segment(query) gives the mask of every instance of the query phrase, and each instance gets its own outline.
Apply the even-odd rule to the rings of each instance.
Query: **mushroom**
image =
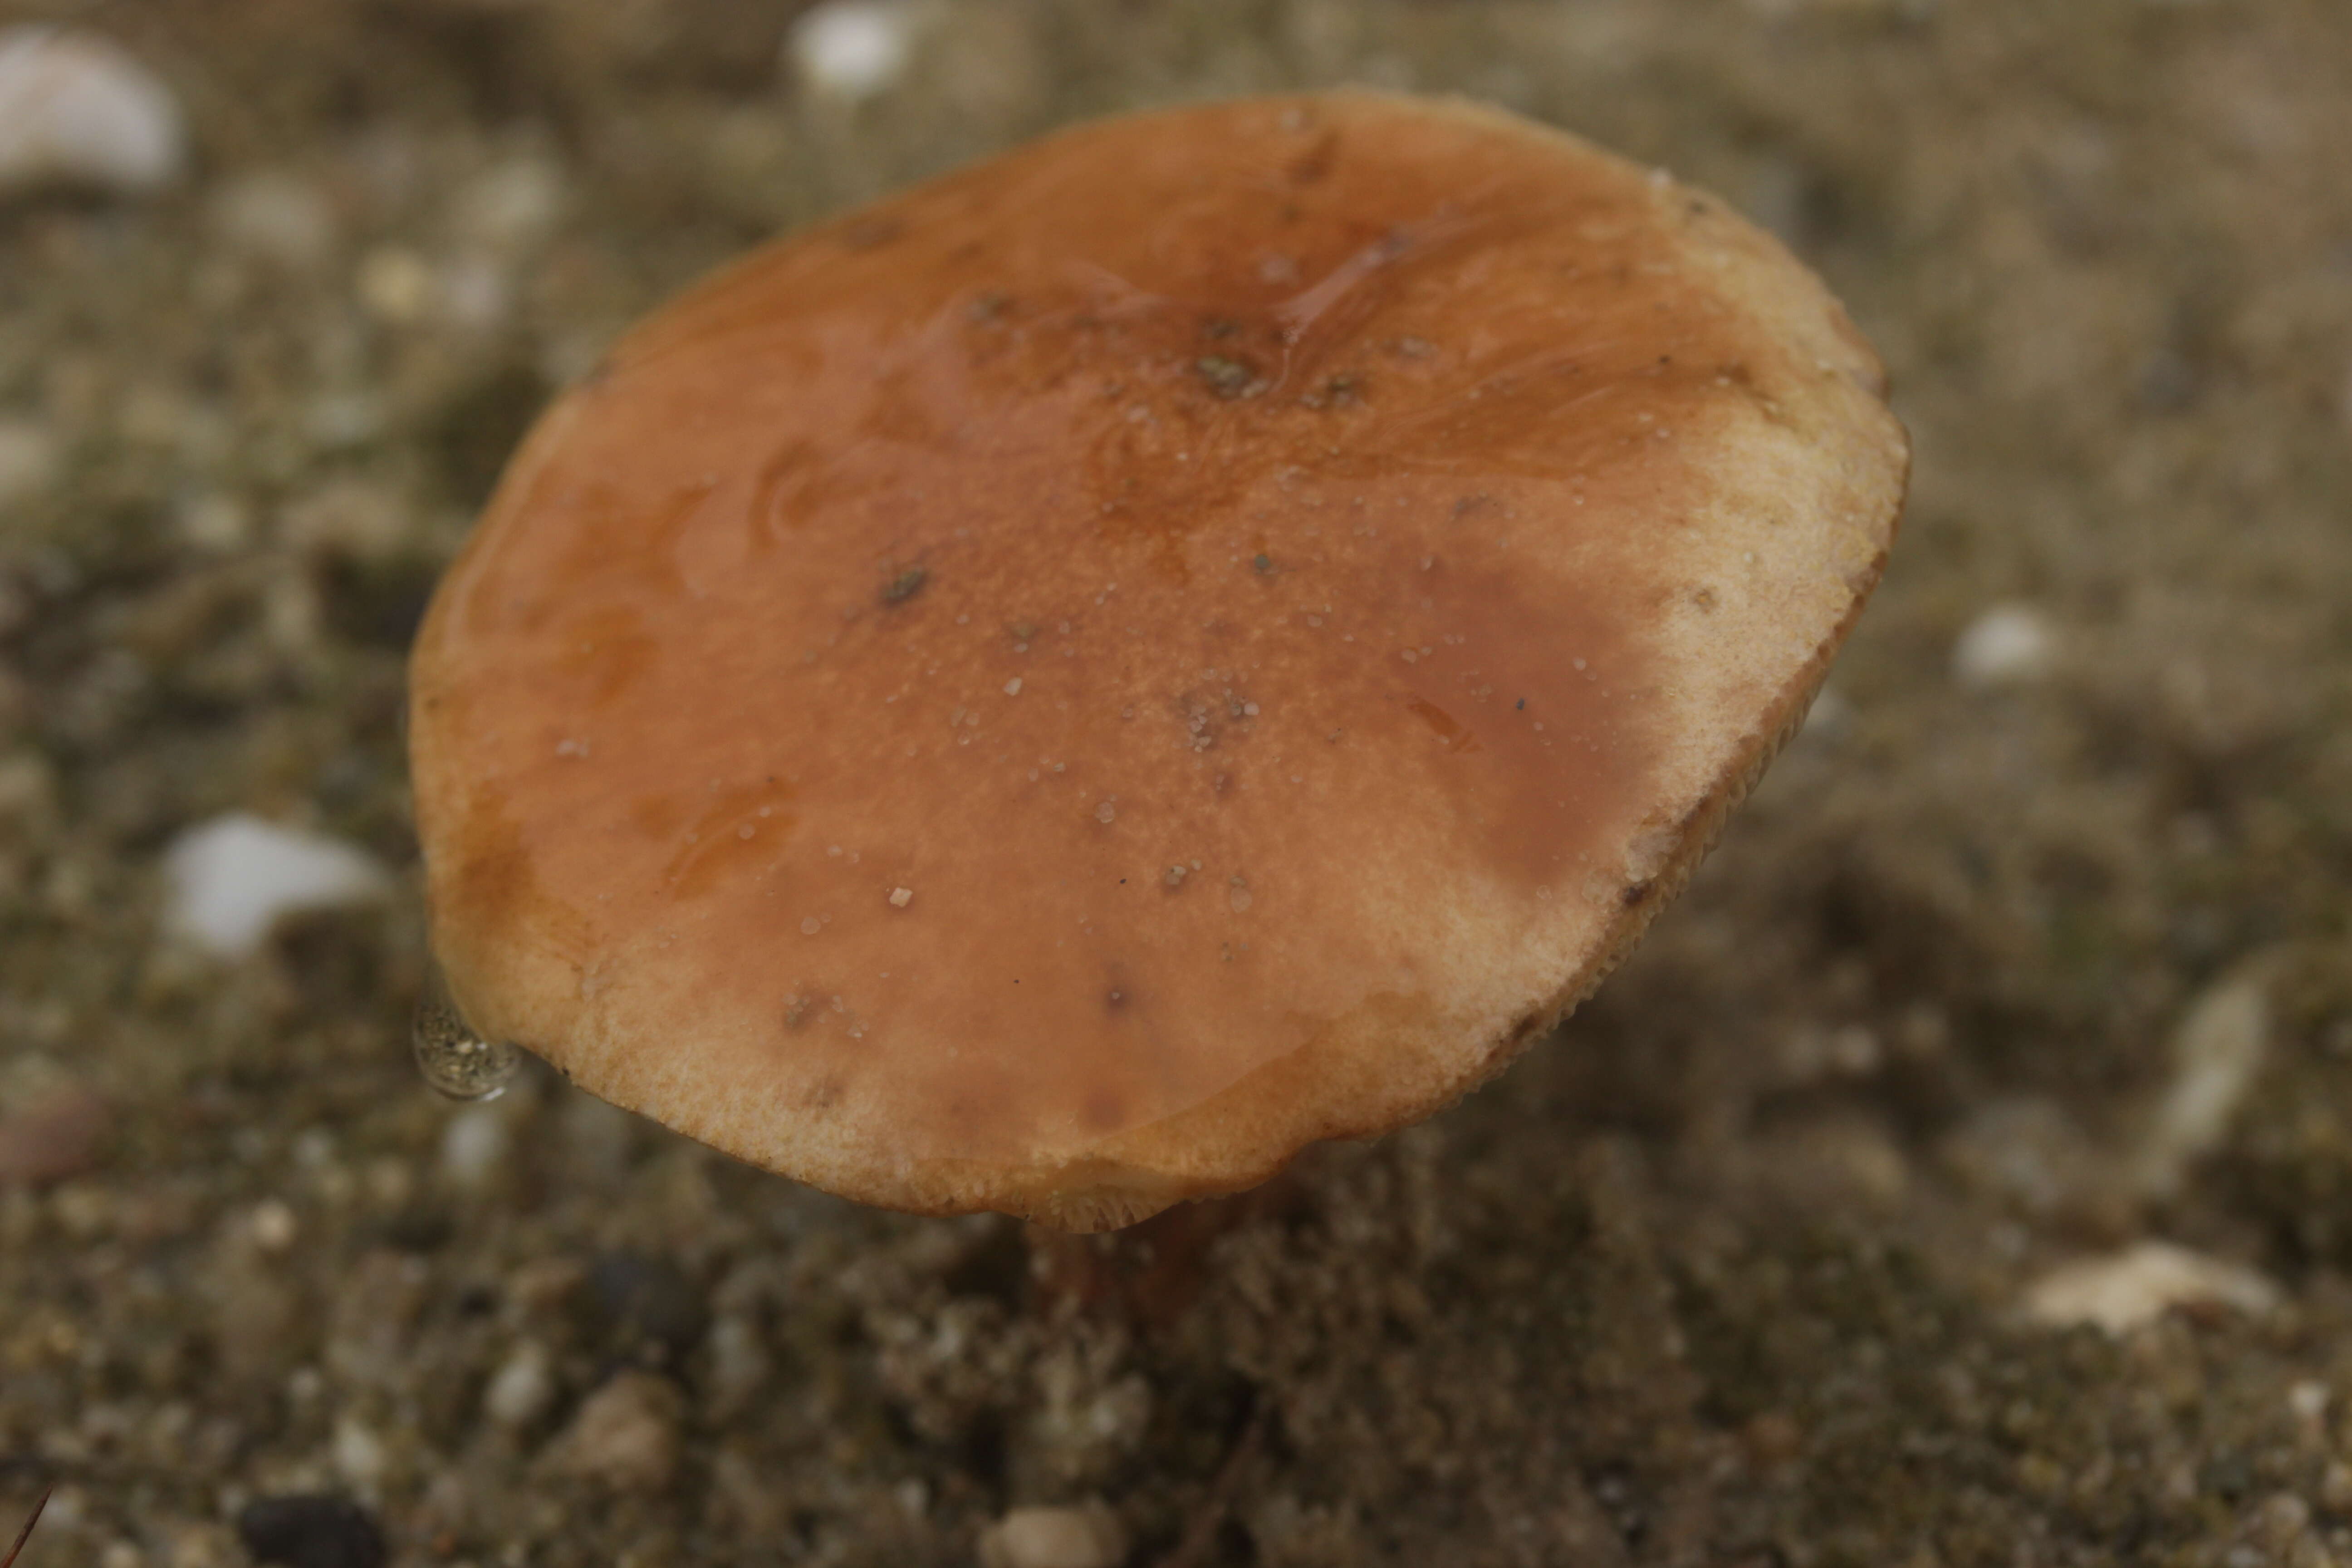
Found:
[[[1185,108],[1081,125],[759,250],[637,326],[539,423],[435,597],[414,655],[411,750],[436,946],[456,1003],[484,1038],[519,1041],[588,1089],[752,1163],[861,1201],[922,1213],[1001,1210],[1087,1231],[1261,1182],[1312,1141],[1368,1138],[1429,1115],[1491,1077],[1595,987],[1679,886],[1805,707],[1884,564],[1908,464],[1876,360],[1817,279],[1718,201],[1556,132],[1464,102],[1344,91]]]

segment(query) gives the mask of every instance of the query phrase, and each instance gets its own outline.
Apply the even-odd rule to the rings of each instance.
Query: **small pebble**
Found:
[[[1127,1542],[1116,1517],[1098,1500],[1076,1507],[1036,1507],[1013,1509],[983,1531],[979,1546],[982,1568],[1110,1568],[1125,1557]]]
[[[44,425],[20,420],[0,420],[0,508],[6,508],[32,499],[54,487],[59,474],[60,461],[57,440]]]
[[[2027,1289],[2024,1305],[2028,1318],[2052,1328],[2091,1324],[2118,1337],[2154,1321],[2176,1307],[2222,1307],[2251,1314],[2268,1312],[2280,1300],[2277,1287],[2255,1271],[2168,1243],[2147,1240],[2114,1254],[2077,1260],[2051,1270]]]
[[[2171,1077],[2137,1152],[2137,1182],[2143,1192],[2159,1197],[2174,1191],[2190,1164],[2221,1146],[2268,1053],[2272,1026],[2266,972],[2259,963],[2233,972],[2207,988],[2189,1007],[2175,1029],[2169,1045]]]
[[[2255,1532],[2272,1551],[2263,1560],[2265,1563],[2281,1560],[2278,1555],[2302,1539],[2312,1524],[2312,1509],[2303,1499],[2294,1493],[2281,1491],[2267,1498],[2256,1510],[2252,1522]],[[2315,1559],[2299,1557],[2291,1561],[2311,1562]]]
[[[341,1479],[363,1495],[373,1496],[385,1471],[388,1458],[383,1440],[367,1424],[347,1413],[337,1419],[333,1433],[331,1452],[335,1470]]]
[[[437,283],[444,313],[453,324],[478,331],[496,326],[511,312],[512,289],[499,265],[478,257],[459,258],[444,268]],[[587,373],[584,366],[576,375]]]
[[[173,182],[185,165],[186,136],[180,107],[163,81],[118,47],[95,34],[27,24],[0,30],[0,196],[59,184],[126,195],[152,191]]]
[[[247,1217],[248,1233],[255,1247],[265,1255],[281,1255],[290,1247],[299,1234],[299,1222],[292,1209],[280,1198],[266,1198],[254,1205]]]
[[[679,1460],[681,1398],[674,1384],[657,1374],[625,1370],[586,1399],[555,1447],[561,1468],[569,1473],[602,1483],[616,1491],[655,1494],[669,1488]]]
[[[181,539],[196,551],[210,553],[227,553],[248,547],[253,536],[253,523],[249,509],[238,498],[216,491],[188,498],[176,510],[175,520]]]
[[[826,0],[801,15],[793,23],[787,42],[788,58],[801,80],[813,92],[856,103],[887,89],[901,77],[909,60],[919,13],[908,0]]]
[[[1999,605],[1981,614],[1957,639],[1951,656],[1952,673],[1960,685],[1972,689],[1992,689],[2030,685],[2048,677],[2055,661],[2056,639],[2044,616],[2031,606],[2014,603]]]
[[[345,906],[375,900],[390,891],[391,878],[373,859],[353,847],[321,836],[281,827],[246,813],[228,813],[185,830],[166,848],[163,866],[168,885],[164,921],[166,929],[205,952],[224,959],[244,956],[259,946],[278,917],[298,910]]]
[[[256,1563],[295,1568],[381,1568],[386,1558],[384,1539],[372,1514],[354,1501],[338,1495],[306,1494],[257,1499],[238,1511],[236,1532]]]
[[[529,1426],[545,1414],[556,1391],[548,1354],[542,1344],[527,1340],[515,1347],[490,1377],[483,1394],[483,1410],[495,1423],[512,1429]]]
[[[712,1415],[721,1416],[744,1409],[773,1373],[773,1363],[752,1320],[732,1313],[719,1317],[709,1331],[708,1394]]]
[[[174,1519],[149,1527],[157,1542],[156,1561],[166,1568],[239,1568],[234,1537],[227,1526],[216,1522],[189,1519]]]
[[[112,1121],[107,1102],[96,1090],[82,1085],[69,1085],[50,1091],[0,1116],[0,1186],[17,1184],[44,1186],[89,1171],[97,1163]]]
[[[442,1173],[453,1185],[465,1190],[478,1189],[488,1183],[503,1164],[511,1142],[504,1112],[485,1103],[457,1110],[445,1125],[440,1144],[439,1164]]]
[[[393,246],[379,247],[362,258],[354,280],[355,291],[362,307],[374,318],[394,326],[411,325],[420,321],[434,302],[437,284],[430,263],[413,250]]]

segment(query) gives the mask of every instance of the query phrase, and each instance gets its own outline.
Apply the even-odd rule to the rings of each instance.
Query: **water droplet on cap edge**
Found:
[[[488,1039],[467,1024],[449,996],[436,964],[429,973],[412,1024],[412,1048],[417,1066],[427,1085],[444,1098],[459,1102],[486,1102],[499,1097],[520,1069],[520,1051],[512,1043]]]

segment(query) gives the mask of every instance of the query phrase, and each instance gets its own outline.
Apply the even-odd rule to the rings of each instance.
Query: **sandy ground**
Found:
[[[80,16],[160,70],[190,116],[195,161],[174,187],[131,201],[52,194],[0,204],[0,1521],[58,1488],[22,1568],[369,1563],[564,1564],[971,1563],[1008,1509],[1089,1507],[1095,1563],[2315,1564],[2352,1560],[2352,960],[2343,928],[2352,811],[2352,12],[2335,0],[1556,0],[1554,4],[954,0],[928,9],[905,73],[862,103],[825,97],[778,62],[791,5],[625,0],[255,0],[47,6],[6,0],[0,17]],[[1919,457],[1906,537],[1821,711],[1635,961],[1555,1039],[1470,1103],[1377,1147],[1317,1151],[1292,1184],[1216,1235],[1042,1257],[1008,1221],[917,1221],[855,1209],[739,1167],[531,1074],[494,1106],[455,1108],[419,1085],[404,1041],[424,965],[398,724],[404,647],[430,584],[530,414],[634,314],[755,238],[1089,111],[1342,79],[1473,93],[1576,129],[1727,195],[1821,268],[1888,358]],[[163,851],[180,831],[232,809],[334,835],[391,868],[402,897],[291,922],[248,957],[210,959],[163,929]]]

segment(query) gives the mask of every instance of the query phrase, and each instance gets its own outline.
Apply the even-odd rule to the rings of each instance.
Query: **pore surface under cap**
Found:
[[[539,426],[434,604],[415,655],[412,742],[438,952],[471,1020],[543,1054],[588,1088],[754,1162],[864,1200],[927,1211],[999,1207],[1088,1228],[1262,1179],[1308,1140],[1383,1131],[1458,1096],[1598,980],[1681,877],[1804,701],[1881,566],[1906,458],[1868,352],[1811,275],[1717,204],[1564,137],[1469,106],[1349,94],[1180,109],[1071,131],[760,251],[637,328]]]

